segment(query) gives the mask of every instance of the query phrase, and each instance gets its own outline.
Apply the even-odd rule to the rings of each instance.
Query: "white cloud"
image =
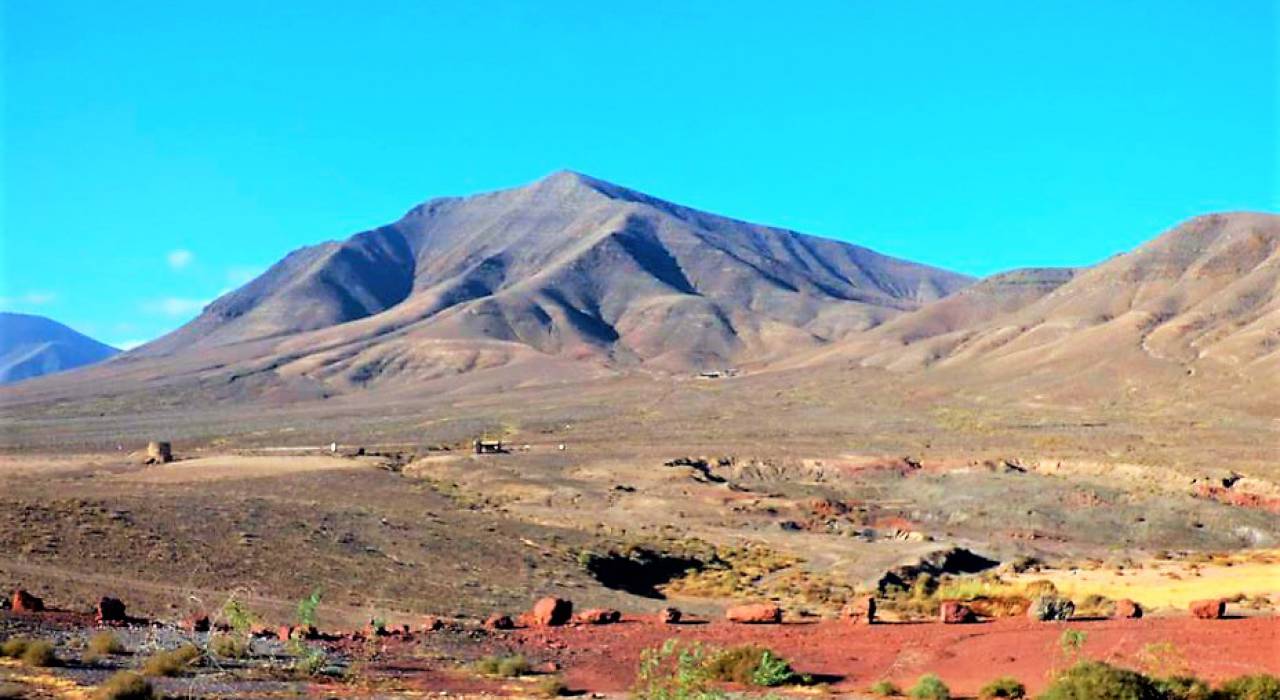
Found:
[[[175,297],[169,297],[145,301],[142,305],[142,310],[147,313],[175,317],[192,315],[198,313],[210,302],[206,300]]]
[[[0,306],[9,307],[21,307],[42,306],[50,304],[57,300],[57,294],[51,292],[39,291],[33,291],[21,295],[13,296],[0,297]]]
[[[175,271],[179,271],[184,269],[194,262],[195,256],[191,251],[183,249],[177,249],[168,253],[166,257],[169,267]]]

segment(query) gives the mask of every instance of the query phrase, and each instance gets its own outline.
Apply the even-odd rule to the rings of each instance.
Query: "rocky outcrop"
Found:
[[[22,589],[18,589],[13,592],[11,599],[11,608],[14,612],[25,613],[36,613],[45,611],[45,607],[42,599],[33,595]]]
[[[732,622],[744,624],[779,624],[782,619],[782,611],[780,607],[770,604],[748,604],[730,607],[726,611],[726,618]]]
[[[570,601],[554,597],[544,597],[536,602],[530,616],[530,621],[537,626],[560,626],[568,623],[573,617],[573,605]]]
[[[123,624],[127,622],[126,609],[125,604],[116,598],[108,597],[102,597],[97,604],[95,611],[95,620],[98,625],[104,625]]]

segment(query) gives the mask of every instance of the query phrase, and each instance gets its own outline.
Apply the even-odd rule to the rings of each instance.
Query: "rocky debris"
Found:
[[[590,609],[577,614],[573,620],[579,624],[597,625],[610,624],[616,623],[621,621],[621,611],[610,609]]]
[[[36,613],[45,611],[45,607],[42,599],[33,595],[22,589],[16,589],[13,593],[11,599],[11,608],[14,612],[25,613]]]
[[[678,624],[682,618],[682,613],[678,608],[668,607],[662,609],[657,615],[657,620],[659,624]]]
[[[510,630],[515,628],[515,624],[511,617],[507,615],[499,613],[495,613],[487,618],[484,623],[484,627],[491,630]]]
[[[1138,602],[1128,599],[1117,600],[1111,617],[1115,619],[1137,619],[1143,617],[1143,610]]]
[[[857,624],[875,624],[876,606],[875,598],[871,596],[862,596],[851,601],[842,608],[840,617],[845,620]]]
[[[560,626],[566,624],[573,618],[573,605],[569,600],[553,597],[544,597],[536,602],[531,612],[531,622],[537,626]]]
[[[314,640],[320,637],[318,630],[313,626],[307,625],[292,626],[286,625],[278,628],[277,633],[277,639],[282,642],[293,641]]]
[[[1036,597],[1028,609],[1027,614],[1030,619],[1038,621],[1063,621],[1071,619],[1075,609],[1075,605],[1070,599],[1049,595]]]
[[[147,444],[145,464],[151,465],[156,464],[165,464],[173,461],[171,442],[163,441],[152,441]]]
[[[940,608],[940,621],[944,624],[964,624],[976,622],[977,618],[972,609],[967,605],[958,601],[942,601]]]
[[[197,612],[187,616],[181,621],[179,626],[184,630],[193,633],[210,631],[211,625],[209,616],[204,613]]]
[[[1202,619],[1220,619],[1224,617],[1226,612],[1226,601],[1222,599],[1205,599],[1191,602],[1189,608],[1192,615],[1197,618]]]
[[[724,483],[726,480],[712,472],[712,464],[706,457],[680,457],[664,462],[665,467],[689,467],[695,474],[695,480],[714,483]],[[732,458],[722,458],[717,461],[717,466],[729,466],[733,464]]]
[[[744,624],[779,624],[782,620],[782,609],[774,604],[746,604],[731,607],[726,610],[726,618],[732,622]]]
[[[99,625],[106,625],[123,624],[127,622],[126,607],[124,603],[116,598],[108,597],[102,597],[97,604],[95,611],[95,622]]]
[[[443,630],[446,626],[445,621],[435,616],[427,616],[424,617],[420,626],[420,631],[425,632],[431,632]]]

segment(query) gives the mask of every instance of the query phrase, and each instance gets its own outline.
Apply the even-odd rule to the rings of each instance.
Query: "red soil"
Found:
[[[1280,673],[1280,617],[1256,617],[1208,621],[1185,618],[1157,618],[1041,623],[1016,618],[972,625],[898,624],[859,626],[835,621],[767,626],[744,626],[725,623],[666,625],[632,619],[616,625],[516,630],[502,637],[503,645],[536,661],[555,661],[563,667],[565,679],[571,688],[599,692],[624,691],[632,682],[640,652],[673,637],[718,646],[753,643],[769,647],[791,661],[797,671],[831,683],[835,690],[864,690],[876,680],[888,678],[905,687],[926,671],[938,674],[956,693],[972,695],[993,678],[1010,674],[1025,683],[1032,692],[1042,690],[1054,669],[1069,664],[1058,646],[1063,630],[1069,628],[1085,632],[1084,656],[1150,672],[1188,672],[1210,681],[1256,672]],[[1174,645],[1159,655],[1165,668],[1150,668],[1151,649],[1143,649],[1151,644]]]

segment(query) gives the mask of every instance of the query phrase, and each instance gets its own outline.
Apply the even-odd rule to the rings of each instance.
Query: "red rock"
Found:
[[[1200,619],[1220,619],[1225,616],[1226,608],[1226,601],[1221,599],[1208,599],[1194,601],[1190,603],[1190,610],[1193,616]]]
[[[489,629],[496,630],[509,630],[515,627],[513,620],[507,615],[496,613],[486,619],[484,626]]]
[[[600,625],[616,623],[621,620],[621,614],[619,611],[610,609],[590,609],[575,616],[574,620],[580,624]]]
[[[971,608],[964,604],[957,601],[945,601],[941,603],[940,614],[940,621],[944,624],[962,624],[976,622],[976,617]]]
[[[117,599],[109,597],[102,597],[98,603],[95,612],[95,620],[98,625],[121,624],[127,622],[126,611],[126,607],[123,602]]]
[[[293,637],[295,627],[285,625],[278,628],[277,633],[277,639],[280,641],[290,641]]]
[[[572,618],[573,605],[570,601],[554,597],[545,597],[536,602],[532,611],[532,620],[536,626],[559,626],[568,623]]]
[[[681,621],[682,613],[679,609],[669,607],[661,610],[657,615],[657,619],[660,624],[677,624]]]
[[[726,617],[729,621],[746,624],[779,624],[782,619],[782,611],[780,607],[770,604],[748,604],[730,607],[726,611]]]
[[[1121,599],[1116,602],[1114,611],[1112,617],[1118,619],[1137,619],[1143,617],[1143,610],[1138,602],[1128,599]]]
[[[850,601],[841,611],[841,619],[857,624],[875,624],[876,602],[874,596],[863,596]]]
[[[208,615],[201,613],[193,613],[182,620],[180,627],[189,632],[208,632],[211,627]]]
[[[11,600],[11,607],[14,612],[27,613],[33,613],[45,611],[43,600],[21,589],[18,589],[13,592]]]
[[[534,673],[548,675],[558,673],[561,669],[560,665],[554,661],[547,661],[547,662],[533,666],[531,669]]]
[[[426,616],[423,619],[420,629],[423,632],[431,632],[441,630],[445,628],[445,622],[439,618],[434,616]]]

